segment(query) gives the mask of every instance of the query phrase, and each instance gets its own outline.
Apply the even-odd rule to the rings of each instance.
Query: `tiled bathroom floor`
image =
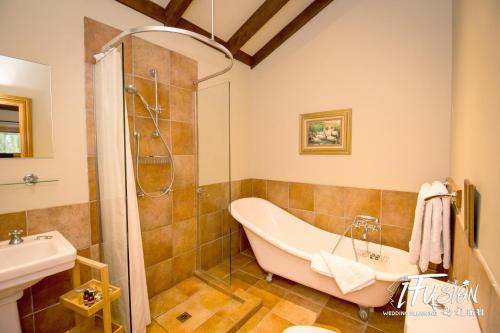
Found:
[[[321,325],[335,327],[346,333],[398,333],[403,332],[404,317],[384,317],[381,309],[375,309],[366,323],[358,319],[358,306],[277,276],[269,284],[265,280],[265,273],[256,262],[251,251],[247,250],[233,258],[232,263],[231,290],[241,290],[262,300],[262,307],[236,332],[267,333],[282,332],[286,327],[297,325]],[[150,299],[151,312],[154,320],[148,331],[149,333],[200,332],[226,332],[234,323],[230,317],[226,315],[230,309],[239,306],[231,297],[211,287],[195,276],[182,282],[170,289]],[[211,269],[208,273],[220,279],[228,279],[228,263],[223,263]],[[174,318],[184,310],[194,316],[182,324]]]

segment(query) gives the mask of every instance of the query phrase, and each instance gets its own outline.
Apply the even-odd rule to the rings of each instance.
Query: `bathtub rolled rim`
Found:
[[[269,236],[269,233],[249,221],[238,212],[238,210],[233,208],[233,204],[234,204],[240,201],[248,201],[248,199],[255,201],[260,201],[267,205],[275,205],[264,199],[256,197],[249,197],[235,200],[230,203],[228,208],[231,215],[246,228],[266,241],[282,250],[307,261],[312,261],[312,255],[306,252],[291,246],[281,241]],[[398,273],[393,273],[375,270],[376,280],[390,282],[394,282],[400,280],[406,276],[411,275],[418,274],[418,270],[417,266],[408,263],[407,270],[404,274]],[[400,252],[409,253],[406,251],[385,245],[381,245],[385,248],[395,252]],[[318,227],[312,226],[312,227],[316,228]]]

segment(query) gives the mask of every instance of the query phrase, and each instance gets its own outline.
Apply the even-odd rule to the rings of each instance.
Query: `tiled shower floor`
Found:
[[[320,325],[339,328],[342,333],[398,333],[403,332],[404,317],[384,317],[380,309],[375,309],[366,323],[358,319],[358,306],[277,276],[269,284],[265,280],[265,273],[257,263],[251,251],[247,250],[232,259],[231,290],[241,290],[262,300],[262,307],[236,332],[268,333],[281,332],[287,327],[295,325]],[[239,306],[232,298],[195,277],[191,277],[168,290],[154,297],[150,301],[153,322],[148,331],[150,333],[203,332],[227,332],[232,326],[230,309]],[[223,263],[206,272],[219,279],[229,279],[228,263]],[[182,324],[175,317],[185,310],[193,316]]]

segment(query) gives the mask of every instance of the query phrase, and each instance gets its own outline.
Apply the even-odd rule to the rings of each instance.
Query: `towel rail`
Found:
[[[428,201],[435,198],[443,197],[447,197],[451,199],[451,202],[454,207],[456,211],[459,211],[461,207],[462,199],[462,190],[457,186],[455,184],[450,178],[447,178],[443,183],[450,193],[445,193],[433,195],[428,197],[424,198],[424,201]]]

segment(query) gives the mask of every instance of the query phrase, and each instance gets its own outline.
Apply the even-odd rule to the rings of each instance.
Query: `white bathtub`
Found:
[[[366,288],[343,295],[333,278],[314,272],[310,267],[311,256],[321,250],[331,251],[341,236],[322,230],[303,221],[284,210],[265,200],[258,198],[245,198],[231,202],[231,215],[242,224],[251,246],[259,264],[263,269],[269,272],[334,296],[358,304],[361,308],[381,307],[390,301],[390,294],[387,289],[401,277],[418,273],[417,266],[409,264],[408,252],[387,246],[382,246],[382,254],[390,258],[385,262],[377,261],[364,257],[359,257],[360,261],[372,267],[376,273],[376,282]],[[334,254],[355,260],[354,253],[350,237],[344,237]],[[379,244],[369,243],[369,250],[375,253],[380,249]],[[365,242],[355,240],[357,247],[367,246]]]

